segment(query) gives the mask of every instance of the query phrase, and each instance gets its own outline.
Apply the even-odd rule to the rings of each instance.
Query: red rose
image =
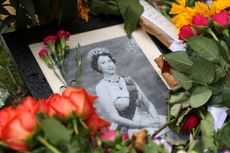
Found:
[[[199,27],[208,27],[208,17],[204,17],[198,14],[197,14],[193,16],[192,20],[192,24]]]
[[[45,112],[49,117],[55,115],[62,118],[62,117],[66,118],[71,116],[72,112],[76,112],[78,108],[78,106],[71,100],[64,96],[62,96],[58,94],[53,94],[46,100],[42,100],[40,101],[41,105],[40,107],[41,111]]]
[[[188,25],[185,25],[181,27],[179,35],[179,39],[182,40],[186,40],[191,37],[196,35],[196,34],[192,28],[192,27]]]
[[[197,127],[197,126],[199,122],[199,120],[196,114],[192,113],[194,114],[191,114],[188,116],[183,124],[183,126],[181,128],[181,132],[186,132],[193,128]]]
[[[32,136],[35,133],[36,129],[36,122],[37,124],[35,113],[32,108],[28,108],[28,106],[24,105],[24,107],[19,107],[15,109],[7,108],[8,109],[2,111],[6,111],[5,112],[3,125],[1,131],[1,137],[2,141],[6,143],[10,147],[18,151],[23,151],[28,149],[28,145],[25,140]]]
[[[70,36],[70,33],[66,31],[62,30],[61,30],[57,32],[57,36],[60,38],[61,37],[65,37],[67,40]]]
[[[94,100],[98,97],[90,95],[86,92],[84,88],[78,88],[70,87],[66,89],[65,89],[62,95],[67,97],[69,99],[73,101],[78,107],[78,110],[77,108],[76,112],[79,116],[83,117],[84,120],[88,119],[91,115],[95,113],[96,110],[95,109],[93,106],[93,104]]]
[[[226,27],[229,25],[229,13],[226,11],[222,11],[222,12],[212,15],[211,18],[214,23],[215,24],[225,28]]]
[[[110,124],[110,123],[102,119],[95,113],[93,114],[85,121],[86,125],[90,127],[91,129],[92,127],[92,130],[90,134],[93,136],[93,134],[94,136],[96,132],[103,127],[109,126]]]
[[[54,44],[57,40],[57,37],[52,35],[48,35],[50,36],[45,37],[43,41],[43,42],[45,45],[49,45],[49,43],[53,42]]]
[[[15,115],[15,110],[11,107],[5,107],[1,109],[0,112],[0,141],[3,137],[3,129],[9,120],[11,120]]]

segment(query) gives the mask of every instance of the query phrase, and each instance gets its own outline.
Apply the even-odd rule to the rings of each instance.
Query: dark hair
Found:
[[[98,69],[98,58],[101,56],[107,56],[114,62],[112,63],[116,63],[115,59],[114,59],[110,53],[103,53],[101,54],[94,55],[92,56],[91,65],[92,69],[98,71],[96,72],[102,73],[102,71]]]

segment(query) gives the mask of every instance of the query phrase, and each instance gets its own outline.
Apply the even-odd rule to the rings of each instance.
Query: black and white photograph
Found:
[[[165,121],[165,116],[167,111],[167,107],[164,101],[166,97],[168,88],[167,88],[150,63],[134,39],[126,36],[120,37],[100,42],[81,47],[82,66],[81,71],[81,85],[89,91],[87,92],[98,96],[98,99],[95,103],[96,110],[102,117],[111,123],[110,129],[114,130],[118,129],[126,134],[142,128],[147,128],[151,132],[160,127]],[[76,52],[72,49],[67,55],[65,59],[65,64],[68,75],[69,82],[75,79],[76,70],[75,63]]]
[[[151,58],[154,63],[154,57],[159,56],[160,52],[154,44],[154,47],[151,43],[141,43],[142,46],[137,42],[147,38],[147,42],[152,40],[144,34],[146,33],[141,31],[134,33],[132,38],[130,38],[121,30],[121,26],[111,27],[118,30],[118,34],[114,36],[106,35],[106,31],[110,31],[109,28],[104,31],[105,36],[101,36],[100,32],[101,30],[92,31],[85,34],[74,35],[70,44],[70,51],[66,54],[64,64],[68,82],[73,82],[76,78],[76,73],[77,69],[76,64],[76,44],[80,44],[81,65],[80,82],[81,86],[85,88],[89,93],[98,97],[94,103],[97,113],[104,119],[110,122],[111,124],[109,128],[112,130],[119,130],[123,133],[127,133],[131,136],[133,132],[137,131],[143,128],[147,129],[150,134],[157,130],[164,122],[165,124],[168,109],[165,100],[168,93],[168,88],[153,63],[151,63]],[[61,84],[55,83],[55,81],[60,82],[45,65],[36,58],[51,87],[54,92],[60,92]],[[31,46],[34,56],[37,57],[36,50],[38,51],[42,46],[41,44],[36,44]],[[92,35],[92,39],[89,43],[85,35],[90,34]],[[149,44],[153,46],[147,48]]]

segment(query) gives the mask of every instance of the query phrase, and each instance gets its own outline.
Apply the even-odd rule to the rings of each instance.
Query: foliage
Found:
[[[147,130],[139,131],[134,134],[133,139],[129,139],[127,134],[109,130],[104,128],[110,124],[98,116],[92,105],[96,97],[88,94],[84,88],[76,88],[70,87],[65,89],[61,95],[57,94],[50,95],[50,97],[46,99],[41,99],[38,101],[32,97],[28,97],[23,100],[21,104],[16,107],[7,106],[0,110],[1,125],[0,126],[0,152],[6,151],[11,152],[38,153],[42,152],[63,153],[73,153],[77,152],[86,153],[103,153],[101,152],[110,153],[136,153],[137,150],[147,153],[153,152],[160,153],[167,153],[168,151],[163,141],[152,140],[147,134]],[[140,142],[139,140],[146,140]]]
[[[12,97],[13,98],[8,100],[8,101],[13,104],[18,102],[28,94],[28,92],[23,81],[22,80],[21,75],[20,77],[19,73],[14,65],[14,64],[11,58],[8,54],[6,50],[2,44],[0,46],[0,84],[0,88],[2,88],[7,89],[10,93]],[[14,101],[15,100],[17,101]]]
[[[170,119],[177,118],[177,122],[170,126],[177,127],[177,132],[180,132],[181,128],[184,123],[188,118],[188,114],[194,113],[199,115],[198,116],[201,120],[200,125],[193,132],[193,138],[196,138],[200,128],[201,136],[201,140],[198,139],[204,149],[212,148],[217,151],[219,149],[223,149],[218,146],[214,140],[215,133],[213,127],[213,120],[211,115],[207,113],[207,106],[225,106],[229,107],[228,98],[230,86],[230,79],[229,75],[230,65],[229,61],[221,54],[221,50],[218,46],[223,46],[222,44],[212,39],[206,37],[200,36],[195,36],[188,39],[188,48],[186,52],[181,52],[179,51],[164,55],[167,61],[173,68],[172,74],[178,82],[181,87],[175,91],[171,91],[168,100],[170,108]],[[228,54],[230,50],[230,48],[225,46],[225,53]],[[223,40],[224,44],[227,42]],[[227,37],[224,39],[229,40]]]
[[[65,20],[69,19],[73,17],[77,14],[77,1],[75,0],[70,0],[66,1],[62,0],[9,0],[9,3],[7,0],[3,0],[1,1],[0,10],[0,14],[6,15],[3,20],[2,20],[0,29],[2,33],[6,27],[10,25],[10,26],[15,25],[16,29],[16,30],[21,29],[23,29],[38,25],[45,24],[49,23],[55,20],[59,21],[61,20]],[[6,7],[10,8],[14,11],[10,12],[7,8],[6,10]]]
[[[111,0],[107,1],[99,0],[94,0],[91,6],[91,12],[95,14],[101,14],[99,13],[105,14],[122,15],[123,18],[125,23],[124,28],[130,38],[131,34],[135,29],[140,16],[141,15],[143,11],[143,7],[139,4],[138,0],[125,0],[127,1],[119,0]]]

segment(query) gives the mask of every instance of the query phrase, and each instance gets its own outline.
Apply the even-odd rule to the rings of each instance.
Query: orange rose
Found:
[[[94,100],[98,97],[90,95],[89,95],[84,88],[78,88],[70,87],[66,89],[65,89],[62,95],[67,97],[75,103],[78,107],[78,110],[77,108],[76,112],[79,116],[83,117],[84,120],[87,120],[90,116],[91,115],[95,113],[95,107],[94,109],[93,104]]]
[[[90,127],[91,129],[92,127],[92,130],[90,134],[93,136],[100,128],[105,127],[110,125],[110,123],[102,119],[95,113],[93,114],[85,121],[86,125]]]
[[[33,112],[25,106],[23,107],[19,106],[21,107],[15,108],[17,109],[8,108],[4,110],[3,111],[2,115],[3,114],[5,113],[4,118],[4,123],[1,127],[1,139],[13,149],[20,151],[23,151],[28,149],[28,145],[25,140],[32,136],[35,133],[36,129],[36,119],[35,112]]]
[[[19,109],[23,109],[24,111],[25,108],[30,111],[35,113],[36,112],[40,111],[39,110],[39,102],[35,99],[31,97],[27,96],[29,97],[24,98],[22,102],[17,108],[17,111]]]
[[[0,141],[3,137],[3,130],[2,130],[8,122],[10,120],[15,116],[15,110],[11,107],[4,107],[4,108],[0,110]]]
[[[41,105],[40,107],[41,111],[45,112],[48,116],[52,116],[55,115],[59,117],[70,117],[72,113],[77,111],[78,107],[73,101],[68,98],[64,96],[62,96],[58,94],[53,94],[46,100],[41,100]]]

